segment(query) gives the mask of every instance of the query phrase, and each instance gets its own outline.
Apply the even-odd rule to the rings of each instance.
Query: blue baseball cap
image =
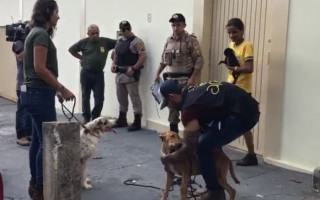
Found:
[[[179,94],[180,94],[182,89],[177,80],[174,80],[170,79],[165,81],[160,85],[160,92],[163,98],[162,99],[161,105],[160,108],[161,110],[168,105],[168,102],[169,94],[174,94],[172,93]]]

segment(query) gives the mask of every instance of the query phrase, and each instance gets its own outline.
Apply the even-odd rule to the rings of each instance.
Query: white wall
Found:
[[[173,13],[180,12],[185,15],[187,22],[187,31],[192,33],[193,4],[193,0],[164,0],[160,1],[154,0],[138,0],[134,1],[130,0],[105,1],[101,0],[86,0],[86,25],[94,23],[100,26],[100,30],[101,36],[115,38],[119,25],[122,20],[128,20],[132,26],[133,32],[145,42],[147,57],[148,57],[142,72],[140,92],[142,96],[144,115],[144,120],[149,119],[158,119],[155,102],[152,96],[149,88],[153,83],[156,71],[160,61],[162,51],[167,37],[172,33],[170,23],[168,22]],[[114,79],[115,75],[110,72],[111,63],[109,58],[107,62],[105,72],[106,83],[105,98],[105,103],[103,111],[103,114],[114,116],[118,116],[118,104],[116,96],[115,85]],[[168,113],[165,111],[160,112],[162,122],[166,122]],[[130,103],[128,115],[129,119],[132,120],[133,114]],[[147,22],[147,16],[149,12],[152,16],[152,22]]]
[[[57,29],[53,40],[57,48],[57,52],[59,68],[59,81],[66,87],[74,93],[77,98],[77,102],[76,103],[78,112],[81,111],[80,102],[81,101],[80,94],[81,96],[80,87],[80,65],[79,60],[74,58],[68,51],[69,47],[73,44],[80,39],[81,31],[81,14],[80,16],[81,9],[81,5],[78,0],[67,0],[69,1],[61,0],[57,0],[59,7],[59,13],[60,19],[58,22]],[[72,107],[71,103],[66,103],[70,109]]]
[[[1,13],[0,22],[0,26],[3,26],[7,24],[12,24],[10,23],[16,22],[21,19],[20,2],[19,0],[0,0],[0,15]]]
[[[290,10],[287,48],[284,99],[284,122],[282,134],[282,147],[280,159],[290,165],[310,171],[320,165],[320,158],[319,154],[320,146],[319,122],[320,110],[319,76],[320,72],[319,45],[320,47],[319,33],[320,29],[318,21],[320,14],[318,10],[320,6],[320,0],[314,0],[304,1],[296,0],[290,0]]]
[[[170,23],[168,22],[173,13],[179,12],[185,15],[187,22],[187,26],[186,30],[191,33],[193,21],[193,0],[165,0],[161,1],[153,0],[138,0],[134,1],[128,0],[109,1],[99,0],[63,0],[58,0],[60,20],[58,21],[57,30],[53,40],[58,50],[59,73],[59,80],[76,94],[78,100],[77,105],[77,112],[81,111],[80,103],[81,97],[79,78],[80,68],[78,60],[72,57],[68,52],[68,48],[82,37],[85,37],[85,27],[92,23],[97,24],[100,28],[101,36],[115,38],[120,22],[125,19],[129,21],[133,28],[133,32],[145,42],[147,57],[148,57],[142,72],[140,92],[142,96],[144,120],[148,119],[159,120],[156,109],[156,105],[149,89],[153,82],[156,71],[159,64],[161,55],[166,38],[172,33]],[[11,22],[11,16],[17,21],[18,19],[29,20],[31,16],[35,0],[0,0],[0,26]],[[106,86],[105,93],[105,104],[102,114],[115,117],[118,115],[118,104],[116,96],[115,83],[114,79],[115,75],[110,72],[111,60],[109,57],[106,64],[105,73]],[[161,117],[160,122],[166,123],[168,112],[165,110],[160,112]],[[130,109],[128,115],[130,121],[134,118],[130,103]],[[147,16],[149,12],[152,16],[151,22],[147,22]],[[84,2],[86,7],[82,6]]]

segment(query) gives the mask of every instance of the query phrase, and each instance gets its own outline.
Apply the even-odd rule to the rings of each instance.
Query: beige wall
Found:
[[[287,49],[285,67],[286,69],[284,79],[285,83],[284,92],[284,103],[283,123],[280,160],[288,164],[293,165],[306,170],[311,171],[316,167],[320,166],[320,158],[319,154],[320,148],[319,120],[320,112],[320,103],[319,80],[320,69],[319,48],[320,44],[319,33],[320,29],[318,25],[320,16],[319,10],[320,4],[320,0],[310,0],[306,1],[294,0],[290,0],[290,8]]]
[[[11,49],[12,47],[12,42],[9,42],[5,41],[5,27],[0,27],[0,80],[0,96],[7,98],[11,100],[16,100],[16,63],[14,55]]]

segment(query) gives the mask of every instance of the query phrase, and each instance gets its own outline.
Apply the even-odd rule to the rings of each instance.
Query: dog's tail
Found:
[[[233,168],[233,164],[231,160],[229,160],[229,170],[232,178],[235,182],[236,184],[240,184],[240,182],[236,176]]]

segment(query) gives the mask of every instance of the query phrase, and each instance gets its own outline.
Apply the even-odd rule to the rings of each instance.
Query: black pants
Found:
[[[213,191],[220,188],[221,188],[218,179],[215,165],[213,157],[213,149],[221,149],[225,145],[231,142],[253,128],[259,120],[259,113],[250,119],[242,120],[240,116],[234,115],[229,115],[226,119],[219,121],[214,122],[212,126],[207,128],[203,129],[199,138],[197,149],[197,157],[200,165],[200,169],[203,177],[206,183],[206,188]],[[220,128],[218,127],[220,122]]]
[[[104,80],[104,75],[103,71],[99,72],[90,72],[86,70],[82,69],[81,71],[80,78],[82,93],[82,106],[83,118],[88,121],[92,120],[100,116],[103,107],[104,97],[104,89],[105,85]],[[91,91],[92,90],[93,91],[94,101],[94,107],[91,113],[90,101]]]

